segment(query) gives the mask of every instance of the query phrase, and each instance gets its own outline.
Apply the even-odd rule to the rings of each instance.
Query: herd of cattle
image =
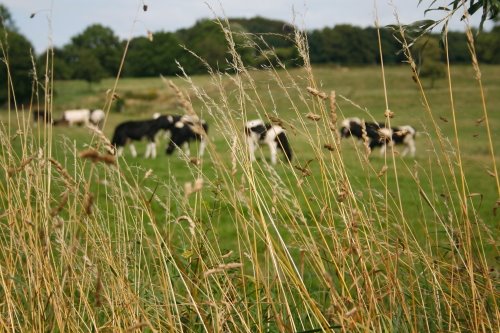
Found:
[[[198,156],[202,157],[206,146],[206,136],[208,132],[208,124],[195,116],[179,115],[163,115],[156,113],[152,119],[128,121],[117,124],[111,142],[115,146],[118,157],[123,154],[124,147],[128,145],[132,154],[135,158],[137,154],[133,141],[148,140],[145,154],[145,158],[156,158],[156,137],[159,132],[163,131],[170,134],[170,138],[166,151],[169,156],[178,148],[183,149],[185,154],[189,156],[189,143],[193,141],[199,142]],[[381,155],[385,153],[387,147],[396,144],[405,146],[401,156],[409,154],[413,157],[416,151],[415,141],[416,131],[413,127],[408,125],[389,128],[380,123],[372,122],[364,122],[358,118],[347,118],[341,123],[340,136],[346,138],[352,136],[365,141],[371,150],[377,147],[381,147]],[[292,161],[292,150],[284,128],[275,124],[269,124],[259,119],[248,121],[245,125],[244,131],[251,161],[255,161],[255,151],[259,145],[267,145],[270,151],[272,164],[277,164],[277,153],[280,149],[288,161]],[[33,120],[37,123],[42,121],[56,125],[89,125],[102,126],[105,119],[105,114],[103,110],[78,109],[64,111],[60,119],[52,120],[49,114],[37,111],[33,113]]]

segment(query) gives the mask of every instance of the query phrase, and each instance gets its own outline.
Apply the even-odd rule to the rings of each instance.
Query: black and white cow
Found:
[[[185,115],[185,116],[180,117],[170,129],[171,135],[169,144],[167,147],[166,152],[169,156],[174,152],[176,148],[184,148],[184,153],[188,156],[190,155],[189,144],[192,141],[199,141],[199,157],[203,156],[206,145],[206,136],[208,132],[208,125],[206,122],[195,117]]]
[[[405,146],[401,156],[406,156],[409,152],[412,157],[415,155],[416,149],[415,141],[416,131],[413,127],[408,125],[389,128],[384,127],[382,124],[375,122],[365,122],[365,127],[369,146],[371,150],[377,147],[381,147],[381,156],[386,152],[387,145],[397,144],[401,144]],[[354,117],[352,118],[347,118],[342,122],[340,130],[341,137],[346,138],[352,135],[358,139],[362,139],[362,121],[358,118]]]
[[[156,158],[156,150],[155,135],[161,130],[170,131],[175,124],[176,118],[175,116],[160,115],[155,119],[132,121],[127,121],[120,124],[116,127],[111,143],[117,148],[117,155],[120,156],[123,152],[124,147],[129,143],[130,150],[133,157],[137,157],[137,153],[132,141],[139,141],[145,138],[148,140],[145,156],[147,158],[151,157]]]
[[[268,144],[271,154],[271,162],[274,166],[277,162],[277,150],[281,149],[288,161],[292,161],[292,151],[284,129],[280,126],[267,123],[259,119],[248,121],[245,125],[245,132],[251,161],[255,161],[255,151],[258,145]]]
[[[395,144],[401,144],[405,146],[401,156],[406,156],[409,152],[411,157],[414,157],[416,152],[416,146],[415,141],[417,132],[416,132],[415,128],[409,125],[402,126],[392,127],[392,142]]]

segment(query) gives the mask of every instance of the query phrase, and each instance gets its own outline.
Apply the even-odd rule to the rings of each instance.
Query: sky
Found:
[[[345,23],[363,27],[374,26],[376,12],[381,26],[396,23],[395,14],[396,12],[401,23],[409,23],[423,19],[434,19],[443,17],[444,13],[435,11],[423,14],[432,0],[424,0],[418,7],[418,0],[0,0],[9,10],[18,29],[33,45],[37,54],[41,53],[51,45],[60,47],[70,42],[72,37],[82,32],[90,25],[97,23],[112,29],[116,35],[122,39],[138,36],[146,36],[149,30],[153,32],[162,31],[173,32],[182,28],[188,28],[201,18],[227,17],[249,18],[258,16],[294,23],[300,28],[308,30],[319,29]],[[452,21],[450,30],[464,30],[464,23],[457,18]],[[473,26],[478,26],[480,14],[476,14],[471,21]],[[434,6],[447,5],[451,0],[442,1],[438,0]],[[142,10],[144,4],[148,6],[147,12]],[[35,13],[34,17],[30,19],[31,13]],[[488,23],[486,30],[492,25]]]

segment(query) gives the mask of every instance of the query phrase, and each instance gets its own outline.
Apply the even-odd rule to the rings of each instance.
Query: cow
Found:
[[[200,141],[199,152],[199,157],[203,156],[206,145],[206,138],[208,131],[208,124],[203,120],[198,119],[196,116],[189,116],[185,115],[175,122],[174,126],[170,128],[171,135],[169,144],[166,149],[166,154],[170,155],[178,148],[184,147],[184,151],[187,156],[190,156],[189,143],[192,141]]]
[[[156,150],[155,135],[161,130],[169,131],[175,123],[173,116],[162,115],[154,119],[131,121],[127,121],[119,124],[115,129],[111,142],[117,149],[117,155],[120,156],[123,152],[124,147],[129,143],[130,150],[133,157],[137,157],[137,153],[132,141],[139,141],[145,138],[148,140],[145,156],[145,158],[156,158]]]
[[[251,120],[246,123],[244,128],[251,162],[255,161],[255,151],[258,145],[268,145],[271,153],[271,162],[274,166],[277,162],[277,150],[280,148],[290,163],[292,159],[292,151],[287,137],[284,128],[278,125],[274,125],[267,123],[260,119],[255,120]]]
[[[416,149],[415,143],[416,131],[413,127],[408,125],[388,128],[377,122],[366,122],[364,124],[370,150],[372,150],[377,147],[381,147],[381,156],[386,152],[387,145],[400,144],[406,146],[401,156],[406,156],[409,151],[412,157],[415,155]],[[359,139],[363,139],[363,127],[361,119],[354,117],[344,119],[341,125],[340,132],[341,137],[345,138],[353,136]]]
[[[105,115],[104,111],[99,109],[92,110],[90,109],[76,109],[72,110],[67,110],[63,112],[61,119],[55,121],[53,125],[58,125],[63,124],[71,126],[76,125],[82,125],[86,126],[91,123],[98,126],[101,126],[103,121],[104,121]]]

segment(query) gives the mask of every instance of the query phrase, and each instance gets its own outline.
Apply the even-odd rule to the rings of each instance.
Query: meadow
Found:
[[[240,114],[237,97],[232,96],[237,89],[232,77],[222,77],[223,94],[228,96],[227,108],[219,113],[208,107],[197,96],[190,84],[181,78],[172,78],[173,82],[187,94],[195,109],[210,125],[209,138],[218,157],[227,165],[231,164],[230,138],[223,134],[227,112],[233,115],[237,126],[243,128],[245,119],[276,117],[288,123],[295,157],[291,167],[284,162],[276,168],[280,176],[288,176],[301,171],[292,166],[303,166],[308,163],[313,183],[321,183],[319,164],[308,162],[315,159],[316,152],[311,148],[311,142],[321,151],[324,144],[333,144],[333,140],[323,124],[307,119],[306,115],[314,110],[313,96],[308,96],[305,70],[295,69],[290,71],[255,71],[251,73],[255,86],[251,88],[254,94],[259,97],[259,104],[248,107]],[[488,147],[488,139],[484,129],[484,119],[478,85],[472,84],[475,75],[472,66],[452,66],[454,103],[457,116],[457,127],[465,172],[470,180],[470,193],[481,193],[485,205],[478,206],[486,221],[494,222],[493,209],[496,198],[496,191],[491,174],[493,168],[488,163],[491,159]],[[415,158],[396,158],[393,167],[397,169],[405,210],[411,217],[424,213],[412,204],[419,196],[419,190],[412,176],[413,168],[421,168],[430,173],[439,161],[435,156],[439,141],[434,133],[432,121],[423,104],[421,95],[406,66],[396,66],[385,69],[389,108],[396,115],[391,121],[394,126],[410,124],[418,129],[418,152]],[[380,68],[375,66],[358,68],[323,67],[314,68],[313,72],[321,90],[328,92],[333,90],[337,93],[338,119],[356,117],[384,122],[385,101]],[[156,111],[165,114],[184,114],[182,106],[172,88],[160,78],[120,79],[116,94],[125,101],[124,111],[120,112],[111,111],[103,132],[110,139],[116,126],[121,121],[151,118]],[[145,150],[145,142],[136,144],[140,153],[138,158],[132,158],[127,148],[123,161],[133,169],[152,170],[159,182],[174,178],[180,185],[193,180],[193,172],[181,155],[168,157],[164,153],[168,141],[158,137],[158,158],[154,160],[141,158]],[[91,87],[81,81],[55,81],[54,118],[61,116],[62,110],[88,106],[101,107],[105,104],[107,92],[113,85],[111,78]],[[361,143],[349,138],[341,143],[342,157],[349,175],[358,181],[357,188],[362,191],[367,182],[377,187],[377,175],[384,165],[393,163],[382,156],[375,150],[370,157],[370,166],[366,165],[358,152],[364,149]],[[454,148],[454,133],[447,82],[442,78],[433,89],[426,89],[426,96],[432,109],[432,113],[447,144],[441,148],[450,153]],[[68,140],[74,142],[76,150],[83,150],[89,143],[92,133],[87,128],[54,128],[55,154],[64,156]],[[483,69],[483,80],[487,109],[494,110],[499,98],[495,92],[500,88],[500,67],[486,65]],[[194,86],[216,102],[220,94],[210,76],[190,77]],[[212,180],[216,173],[210,158],[204,158],[203,175]],[[446,175],[438,174],[433,177],[433,187],[444,191]],[[394,174],[388,170],[389,189],[396,187]],[[489,121],[493,129],[499,125],[498,115],[493,114]],[[493,131],[493,142],[496,152],[499,148],[498,132]],[[269,159],[268,151],[264,147],[260,158]],[[293,80],[293,85],[284,86],[283,80]],[[196,155],[196,147],[191,147],[192,153]],[[401,147],[396,146],[396,155]]]
[[[184,331],[207,332],[432,331],[495,331],[499,328],[498,295],[498,227],[499,187],[494,164],[498,165],[499,138],[500,66],[481,66],[480,87],[477,67],[451,65],[450,77],[438,80],[432,89],[426,79],[415,77],[409,66],[348,68],[339,66],[305,67],[288,70],[272,67],[229,74],[211,72],[205,76],[108,80],[90,86],[82,81],[55,81],[48,99],[40,96],[31,107],[49,106],[55,119],[66,109],[90,107],[109,111],[102,133],[88,128],[32,126],[28,111],[13,108],[0,112],[2,124],[0,241],[1,283],[0,326],[12,331]],[[116,125],[125,120],[150,118],[154,113],[183,114],[188,104],[210,125],[208,153],[201,159],[165,155],[166,140],[159,137],[157,159],[132,158],[128,150],[112,164],[84,158],[82,152],[92,149],[102,155]],[[400,157],[397,146],[382,157],[377,150],[369,154],[363,142],[338,138],[338,125],[346,116],[413,126],[418,130],[416,158]],[[263,148],[256,163],[249,163],[242,130],[245,121],[256,117],[281,123],[286,129],[295,155],[290,165],[282,157],[277,166],[270,166],[268,150]],[[122,112],[114,111],[118,99],[125,101]],[[185,97],[180,96],[167,81],[172,80]],[[145,143],[136,144],[140,156],[145,150]]]

